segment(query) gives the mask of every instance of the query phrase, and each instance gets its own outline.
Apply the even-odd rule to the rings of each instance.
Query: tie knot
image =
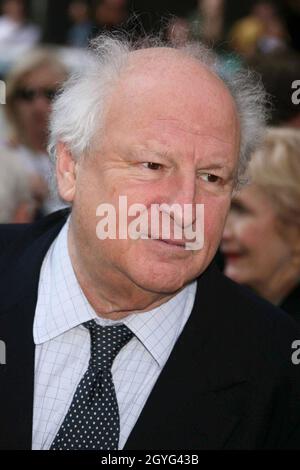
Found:
[[[98,324],[93,320],[84,323],[84,326],[90,331],[91,341],[91,356],[89,366],[98,369],[104,370],[111,369],[114,360],[119,352],[129,341],[133,336],[132,332],[125,324],[104,327]]]

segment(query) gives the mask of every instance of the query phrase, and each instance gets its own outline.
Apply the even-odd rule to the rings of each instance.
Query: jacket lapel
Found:
[[[34,345],[32,337],[32,313],[35,309],[33,298],[27,299],[23,302],[15,305],[13,309],[7,311],[0,319],[0,330],[1,340],[5,342],[6,346],[6,364],[0,367],[0,420],[1,424],[0,429],[0,448],[4,450],[17,449],[31,449],[32,417],[34,377]]]
[[[240,422],[239,405],[246,392],[246,382],[238,370],[228,371],[226,357],[220,357],[219,364],[215,363],[218,356],[217,346],[218,340],[217,310],[221,308],[217,299],[219,275],[213,263],[199,279],[195,303],[190,317],[167,362],[159,377],[133,430],[129,437],[124,449],[129,450],[145,449],[149,450],[216,449],[224,448]],[[224,367],[222,374],[222,363]]]
[[[0,298],[0,339],[6,344],[6,364],[0,366],[0,449],[8,450],[13,449],[31,449],[32,433],[33,400],[34,380],[34,356],[35,348],[33,340],[33,322],[36,305],[40,270],[45,255],[52,242],[57,235],[66,219],[67,213],[64,212],[49,218],[44,222],[26,230],[18,243],[13,245],[13,251],[8,249],[6,253],[0,258],[1,275]],[[49,231],[44,231],[47,224],[51,227]]]

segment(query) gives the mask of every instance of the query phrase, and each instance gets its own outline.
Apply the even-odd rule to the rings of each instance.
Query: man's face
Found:
[[[148,69],[149,59],[138,56],[120,81],[109,104],[105,127],[99,149],[93,156],[83,159],[78,166],[76,188],[72,214],[74,231],[92,271],[105,269],[108,278],[120,275],[148,292],[173,293],[202,273],[211,261],[217,249],[230,204],[234,175],[237,163],[239,142],[239,133],[234,104],[229,94],[220,81],[202,67],[190,60],[164,57],[157,57],[157,64]],[[185,249],[160,240],[145,239],[107,240],[100,241],[96,235],[96,225],[99,220],[96,216],[96,208],[102,203],[111,203],[118,212],[119,195],[127,196],[128,206],[135,203],[142,203],[150,213],[151,204],[193,204],[204,204],[204,247],[197,251]]]

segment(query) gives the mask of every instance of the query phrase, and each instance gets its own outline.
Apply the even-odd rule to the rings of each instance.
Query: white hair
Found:
[[[17,210],[23,203],[30,204],[33,202],[30,188],[30,181],[28,173],[18,156],[1,148],[0,151],[0,223],[11,223],[13,220]]]
[[[248,70],[240,70],[235,73],[225,74],[224,68],[215,54],[207,47],[198,43],[191,43],[178,47],[167,43],[159,38],[148,38],[142,41],[136,42],[131,41],[124,37],[102,34],[92,41],[89,53],[90,59],[82,71],[72,75],[62,88],[54,103],[50,124],[49,153],[54,163],[56,159],[56,147],[58,142],[65,143],[75,160],[89,153],[95,136],[100,134],[105,120],[105,102],[112,92],[115,84],[128,61],[129,55],[132,51],[155,47],[171,47],[177,49],[187,56],[195,59],[205,66],[222,80],[229,90],[236,105],[241,128],[240,162],[237,171],[237,183],[242,184],[242,179],[252,154],[261,141],[266,121],[266,95],[262,85],[255,73]]]

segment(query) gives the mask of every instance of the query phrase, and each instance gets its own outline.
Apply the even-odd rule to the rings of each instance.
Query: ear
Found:
[[[73,158],[67,146],[63,143],[59,142],[57,145],[57,153],[56,172],[58,191],[61,198],[67,202],[72,203],[74,199],[76,190],[76,163]]]

